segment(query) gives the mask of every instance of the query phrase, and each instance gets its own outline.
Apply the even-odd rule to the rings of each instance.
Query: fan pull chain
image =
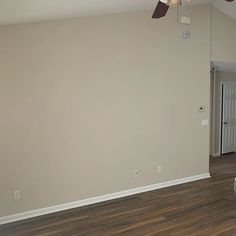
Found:
[[[179,22],[179,6],[177,6],[177,25]]]

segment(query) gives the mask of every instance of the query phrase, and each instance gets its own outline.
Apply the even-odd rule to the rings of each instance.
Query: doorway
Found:
[[[236,82],[221,82],[221,116],[220,129],[221,145],[220,143],[221,149],[221,154],[225,154],[229,153],[234,152],[236,151]]]
[[[210,156],[218,156],[232,152],[236,152],[236,64],[231,64],[216,62],[212,62],[211,79],[211,92],[210,115]]]

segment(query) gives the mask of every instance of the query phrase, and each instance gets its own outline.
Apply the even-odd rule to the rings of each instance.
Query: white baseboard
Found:
[[[212,154],[212,157],[216,157],[220,156],[220,153],[216,153]]]
[[[67,210],[80,207],[103,202],[120,198],[133,195],[150,191],[168,187],[199,180],[203,179],[210,178],[210,174],[209,173],[205,173],[200,175],[179,179],[157,184],[141,187],[115,193],[105,195],[78,201],[63,204],[45,208],[29,211],[13,215],[6,216],[4,217],[0,217],[0,225],[1,225],[18,221],[35,217],[49,214],[65,210]]]

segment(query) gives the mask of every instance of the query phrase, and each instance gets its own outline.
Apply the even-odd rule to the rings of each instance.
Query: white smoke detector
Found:
[[[182,16],[181,19],[181,24],[186,24],[190,25],[192,22],[192,21],[191,17],[186,16]]]

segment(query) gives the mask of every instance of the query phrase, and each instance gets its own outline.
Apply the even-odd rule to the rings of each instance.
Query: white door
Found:
[[[225,83],[223,84],[222,93],[223,93],[222,100],[222,154],[228,153],[236,151],[236,83]]]

